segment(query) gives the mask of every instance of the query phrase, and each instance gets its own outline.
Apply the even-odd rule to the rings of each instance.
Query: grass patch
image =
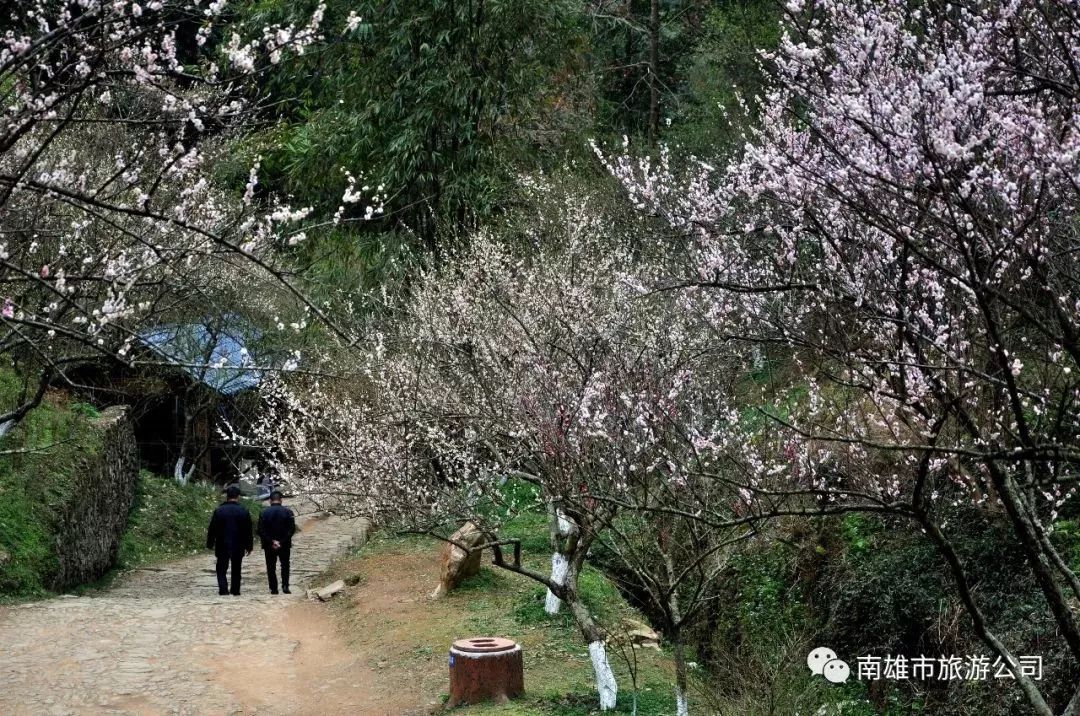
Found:
[[[139,476],[135,503],[130,515],[128,527],[121,542],[117,567],[128,569],[199,553],[205,550],[207,529],[212,512],[222,501],[221,489],[217,486],[195,483],[181,485],[172,479],[155,475],[143,470]],[[242,499],[252,514],[253,522],[257,521],[261,505]]]
[[[494,704],[483,704],[460,709],[455,709],[446,713],[474,716],[485,716],[491,714],[498,714],[502,716],[533,716],[540,714],[547,716],[591,716],[600,713],[595,694],[571,693],[558,698],[539,700],[526,698],[502,705]],[[664,716],[675,713],[675,705],[670,693],[670,688],[666,683],[656,682],[640,689],[636,696],[636,713],[640,716]],[[624,691],[619,695],[615,709],[604,713],[621,714],[634,714],[634,695]]]
[[[0,450],[15,451],[0,455],[0,595],[8,599],[42,596],[48,593],[46,586],[58,567],[55,549],[59,508],[77,498],[79,467],[87,455],[96,454],[100,448],[100,439],[91,424],[93,417],[84,411],[70,410],[61,394],[49,394],[40,406],[31,412],[10,432],[0,439]],[[0,367],[0,413],[18,405],[24,385],[10,367]]]
[[[599,712],[587,648],[567,609],[552,617],[543,612],[544,588],[533,581],[486,564],[454,592],[435,602],[426,598],[438,581],[440,544],[417,536],[379,536],[358,552],[336,563],[315,582],[320,585],[338,579],[359,581],[357,586],[346,589],[347,597],[328,604],[353,652],[379,670],[380,680],[387,690],[420,695],[428,703],[444,702],[448,688],[447,651],[454,639],[479,635],[505,636],[520,643],[524,650],[526,693],[522,698],[505,705],[486,704],[455,709],[446,713],[467,716],[486,714],[580,716]],[[672,691],[673,669],[667,655],[654,649],[637,650],[638,666],[637,713],[658,716],[676,713]],[[623,601],[615,587],[597,570],[587,569],[580,580],[583,597],[603,624],[615,628],[623,618],[642,618]],[[545,514],[517,516],[502,535],[513,535],[536,548],[525,550],[525,564],[541,571],[551,568]],[[632,714],[633,694],[627,667],[614,646],[609,652],[621,689],[616,714]]]
[[[551,553],[551,545],[549,533],[548,516],[540,512],[525,512],[515,516],[505,523],[500,531],[500,539],[517,539],[521,540],[522,553],[526,559],[535,559],[542,557],[550,561]]]

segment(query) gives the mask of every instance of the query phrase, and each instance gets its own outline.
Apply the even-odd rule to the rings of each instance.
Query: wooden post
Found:
[[[209,410],[200,405],[195,421],[194,427],[196,452],[196,474],[203,480],[211,482],[213,478],[211,464],[211,419]]]

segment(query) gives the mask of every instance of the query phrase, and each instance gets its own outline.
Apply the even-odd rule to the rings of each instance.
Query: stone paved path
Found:
[[[218,597],[211,554],[171,563],[158,570],[139,570],[124,576],[111,589],[94,596],[64,597],[0,609],[0,715],[130,714],[398,714],[393,705],[373,703],[359,696],[373,678],[340,641],[326,613],[326,606],[305,601],[303,587],[337,557],[364,538],[366,523],[309,513],[298,519],[301,529],[293,549],[293,595],[268,595],[262,553],[257,549],[244,563],[243,595]]]

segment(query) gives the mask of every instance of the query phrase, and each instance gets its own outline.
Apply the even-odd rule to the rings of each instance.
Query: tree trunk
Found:
[[[185,457],[181,454],[174,467],[174,478],[177,483],[181,485],[186,485],[188,482],[194,469],[192,468],[186,472],[184,471]]]
[[[988,627],[985,617],[976,602],[959,557],[952,544],[933,520],[923,513],[918,513],[916,517],[946,562],[955,582],[961,601],[973,623],[977,635],[997,654],[1008,663],[1016,664],[1017,660],[1008,649]],[[1017,671],[1015,675],[1018,684],[1037,716],[1052,716],[1052,712],[1038,688],[1032,679]]]
[[[569,562],[566,556],[559,552],[555,552],[552,556],[551,580],[558,585],[565,585],[565,581]],[[545,602],[545,612],[550,615],[555,615],[560,611],[561,601],[550,589],[547,592]]]
[[[565,594],[569,606],[588,646],[590,656],[596,681],[596,686],[602,711],[613,709],[616,704],[618,689],[616,680],[609,661],[603,632],[596,623],[585,604],[578,597],[577,585],[578,565],[573,560],[567,574]]]
[[[685,658],[685,650],[680,629],[675,629],[671,635],[674,647],[674,656],[676,671],[676,688],[675,692],[676,700],[676,716],[689,716],[687,693],[688,693],[687,674],[687,668]]]
[[[595,675],[601,710],[605,711],[615,709],[617,698],[617,683],[609,662],[604,641],[600,639],[589,643],[589,651]]]
[[[659,132],[660,118],[659,114],[660,98],[659,75],[659,41],[660,37],[659,0],[651,0],[650,4],[649,33],[649,61],[648,65],[650,97],[648,125],[648,133],[650,144],[655,145],[659,138]]]
[[[553,506],[549,506],[549,526],[553,551],[552,562],[551,579],[556,585],[564,586],[569,566],[569,556],[576,549],[578,530],[577,526],[559,509]],[[546,594],[545,605],[545,612],[551,615],[557,614],[560,610],[562,600],[549,589]]]
[[[1022,498],[1012,478],[994,462],[988,462],[987,466],[993,483],[1006,514],[1012,524],[1034,576],[1054,616],[1063,637],[1075,659],[1080,659],[1080,627],[1056,578],[1048,557],[1039,541],[1037,531],[1028,515]]]
[[[673,643],[676,674],[676,687],[675,691],[677,716],[689,716],[687,693],[687,671],[682,627],[684,622],[676,585],[677,573],[670,551],[665,551],[663,555],[666,574],[666,581],[670,589],[666,606],[667,623],[665,629],[667,636]]]
[[[617,682],[610,665],[603,636],[583,603],[576,598],[569,604],[587,642],[596,681],[596,686],[602,711],[613,709],[616,704],[618,690]]]

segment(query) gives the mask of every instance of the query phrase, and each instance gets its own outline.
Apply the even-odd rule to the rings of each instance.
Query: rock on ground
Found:
[[[485,544],[490,538],[471,521],[466,523],[450,536],[451,541],[445,544],[441,553],[441,563],[440,580],[431,597],[435,599],[442,597],[454,589],[465,579],[478,574],[482,555],[482,551],[467,551],[457,545],[460,544],[472,548]]]

